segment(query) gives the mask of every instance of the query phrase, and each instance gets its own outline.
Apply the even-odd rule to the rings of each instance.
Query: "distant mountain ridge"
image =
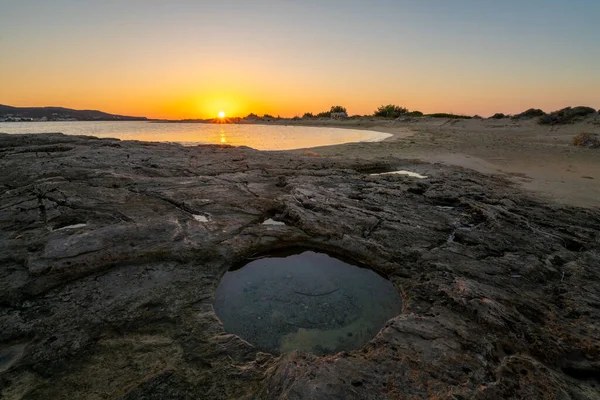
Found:
[[[67,120],[90,121],[113,121],[117,120],[130,121],[146,121],[146,117],[127,116],[111,114],[96,110],[78,110],[60,107],[14,107],[0,104],[0,120]]]

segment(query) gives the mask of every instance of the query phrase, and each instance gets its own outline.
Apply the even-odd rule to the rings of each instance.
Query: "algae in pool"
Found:
[[[222,321],[225,331],[236,334],[260,349],[276,353],[297,350],[323,354],[360,348],[375,336],[389,318],[401,313],[401,297],[391,283],[371,270],[351,265],[324,254],[307,251],[293,256],[265,258],[253,261],[238,270],[226,272],[215,293],[215,312]]]

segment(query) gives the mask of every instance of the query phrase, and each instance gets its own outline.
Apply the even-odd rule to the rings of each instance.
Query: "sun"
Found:
[[[218,113],[218,117],[221,119],[223,119],[225,116],[225,112],[223,111],[219,111]]]

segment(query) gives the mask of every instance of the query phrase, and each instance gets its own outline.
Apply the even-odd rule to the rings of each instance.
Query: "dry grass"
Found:
[[[581,147],[592,148],[600,148],[600,134],[590,133],[584,133],[577,134],[573,139],[573,145]]]

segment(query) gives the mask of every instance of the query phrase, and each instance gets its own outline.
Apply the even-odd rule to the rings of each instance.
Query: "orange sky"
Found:
[[[597,3],[588,3],[585,9],[576,7],[578,0],[562,8],[554,2],[543,9],[511,0],[498,6],[476,3],[462,10],[439,0],[427,4],[384,2],[387,8],[349,2],[342,10],[329,3],[310,0],[302,4],[259,1],[253,5],[233,0],[209,6],[187,1],[76,2],[57,0],[50,4],[27,0],[4,4],[0,19],[0,103],[17,106],[60,106],[158,118],[213,118],[222,109],[229,116],[266,113],[288,117],[327,110],[333,105],[346,106],[350,114],[371,114],[379,105],[391,103],[426,112],[491,115],[496,112],[515,113],[534,106],[549,111],[570,105],[600,106],[600,77],[596,69],[600,62],[596,39],[600,34],[589,7],[600,8]]]

